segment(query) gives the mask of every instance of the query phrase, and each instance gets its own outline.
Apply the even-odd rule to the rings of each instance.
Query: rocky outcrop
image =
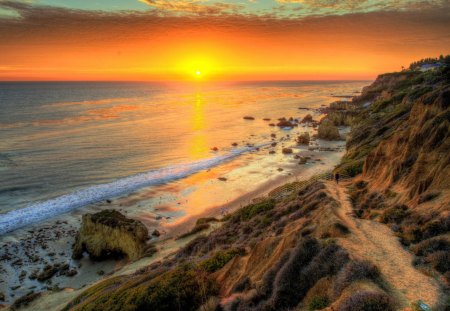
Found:
[[[297,126],[297,124],[291,121],[285,119],[281,119],[276,125],[279,127],[285,128],[283,127],[291,128]]]
[[[310,136],[308,132],[305,132],[303,133],[297,137],[297,143],[300,145],[309,145],[310,140]]]
[[[341,138],[338,128],[330,121],[326,119],[320,123],[320,124],[318,128],[318,138],[326,140],[340,140]]]
[[[105,210],[98,213],[83,215],[81,227],[76,237],[75,243],[73,247],[73,258],[77,259],[82,257],[83,252],[87,252],[92,258],[97,260],[119,255],[124,255],[133,260],[137,259],[145,253],[146,243],[149,234],[147,228],[139,221],[127,218],[119,212],[114,210]]]
[[[307,114],[302,120],[301,123],[305,123],[312,122],[313,120],[313,118],[311,114]]]

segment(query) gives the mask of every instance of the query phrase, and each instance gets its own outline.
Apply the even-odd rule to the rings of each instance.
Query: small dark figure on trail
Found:
[[[339,183],[339,179],[340,177],[339,173],[335,173],[335,177],[334,175],[336,183],[338,184]]]

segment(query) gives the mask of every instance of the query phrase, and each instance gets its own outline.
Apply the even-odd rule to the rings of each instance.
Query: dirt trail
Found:
[[[350,253],[360,258],[369,260],[378,266],[384,277],[388,281],[392,287],[392,293],[399,301],[403,307],[409,306],[411,302],[421,300],[433,307],[438,304],[440,293],[439,285],[436,280],[420,272],[412,266],[413,255],[408,251],[404,249],[392,231],[385,225],[374,221],[355,218],[349,198],[343,186],[337,185],[333,182],[327,182],[327,187],[332,195],[341,203],[341,208],[337,209],[337,215],[353,233],[338,242],[351,252]]]

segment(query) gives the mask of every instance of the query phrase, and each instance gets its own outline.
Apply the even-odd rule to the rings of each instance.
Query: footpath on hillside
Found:
[[[430,306],[434,306],[438,303],[441,292],[438,282],[431,277],[426,275],[415,268],[412,264],[413,258],[413,254],[404,248],[391,230],[385,225],[378,222],[358,218],[354,217],[352,206],[348,194],[345,192],[346,188],[342,185],[338,185],[332,181],[327,181],[326,185],[332,195],[341,203],[341,207],[337,211],[338,216],[351,232],[347,237],[339,240],[339,243],[353,255],[361,259],[369,260],[379,268],[385,279],[392,287],[392,293],[399,301],[403,307],[409,306],[413,302],[421,300]]]

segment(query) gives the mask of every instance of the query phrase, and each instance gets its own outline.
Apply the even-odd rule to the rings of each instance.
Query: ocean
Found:
[[[317,114],[299,107],[314,109],[340,99],[336,96],[354,95],[368,82],[364,81],[297,81],[265,82],[217,83],[84,82],[0,82],[0,235],[76,210],[102,200],[124,196],[157,185],[166,185],[205,170],[236,161],[229,170],[257,164],[262,158],[247,156],[260,146],[265,146],[271,142],[271,134],[284,134],[283,130],[268,125],[282,117],[300,118],[308,113]],[[243,116],[252,116],[256,120],[244,120]],[[246,157],[246,161],[239,162],[240,157]],[[245,185],[239,185],[243,190],[247,189]],[[271,122],[262,119],[271,117]],[[254,180],[252,186],[260,181]]]

